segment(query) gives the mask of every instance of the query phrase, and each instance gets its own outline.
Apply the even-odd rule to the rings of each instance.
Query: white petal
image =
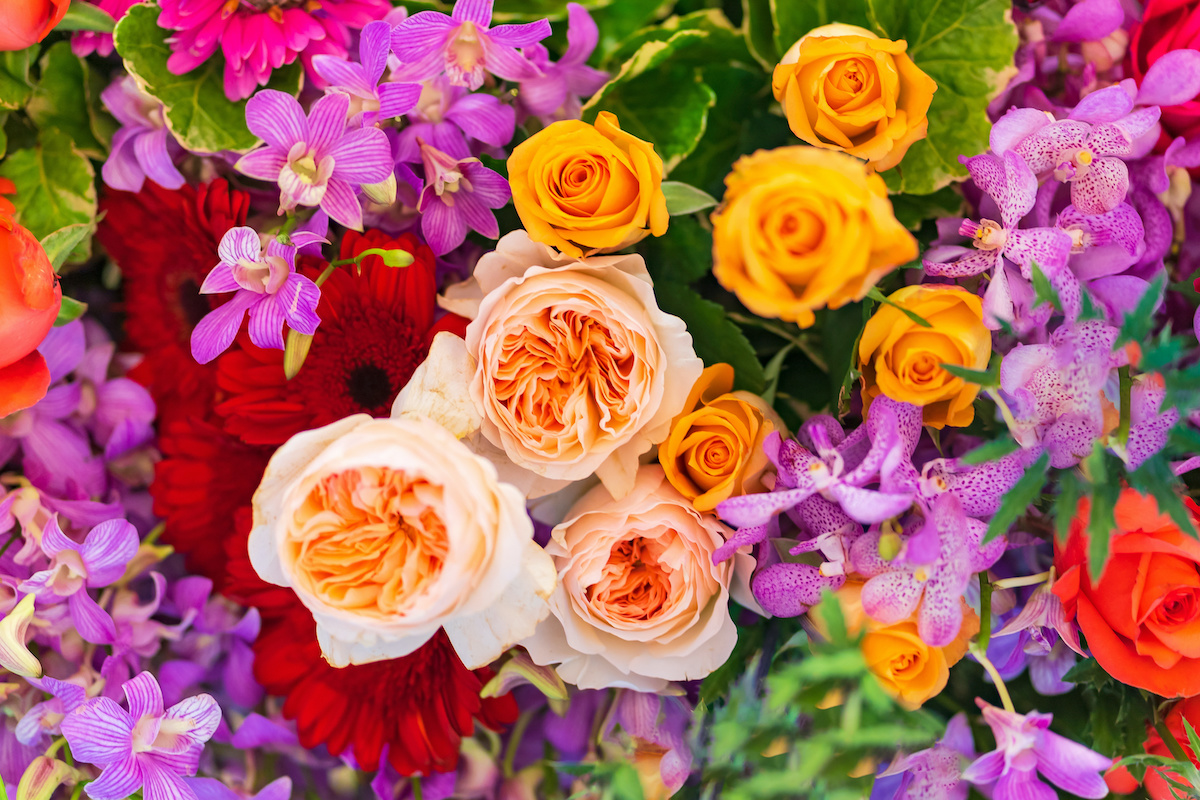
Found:
[[[467,351],[463,339],[449,332],[442,331],[435,336],[426,359],[416,370],[393,404],[392,418],[420,416],[431,419],[449,430],[456,438],[464,439],[480,428],[481,416],[469,394],[469,382],[476,368],[475,361]]]

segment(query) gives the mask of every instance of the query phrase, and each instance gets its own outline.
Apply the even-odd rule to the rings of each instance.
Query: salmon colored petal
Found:
[[[14,363],[0,369],[0,419],[16,411],[31,407],[44,397],[49,386],[50,374],[46,361],[39,352],[34,351]]]

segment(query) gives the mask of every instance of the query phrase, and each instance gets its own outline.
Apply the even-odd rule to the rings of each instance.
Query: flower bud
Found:
[[[25,677],[42,677],[42,668],[40,662],[26,647],[26,639],[28,628],[34,617],[34,595],[26,594],[13,610],[0,621],[0,666],[15,674]]]
[[[397,194],[397,182],[394,171],[383,181],[372,184],[367,184],[362,186],[363,193],[371,200],[377,203],[389,206],[395,202]]]
[[[21,777],[16,796],[17,800],[48,800],[59,786],[68,781],[74,783],[78,777],[77,771],[62,761],[43,755],[35,758]]]
[[[396,249],[386,250],[381,257],[387,267],[405,267],[409,266],[414,262],[414,258],[412,254],[402,250]]]

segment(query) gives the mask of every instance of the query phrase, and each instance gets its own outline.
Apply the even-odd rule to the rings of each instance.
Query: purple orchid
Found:
[[[1075,663],[1075,654],[1086,657],[1079,640],[1077,624],[1066,620],[1061,601],[1050,590],[1050,585],[1046,583],[1039,586],[1033,591],[1022,609],[992,634],[992,642],[996,647],[997,658],[992,660],[1005,680],[1016,676],[1027,664],[1034,687],[1042,695],[1060,694],[1070,690],[1073,685],[1061,679]],[[994,649],[989,645],[989,659]]]
[[[421,141],[454,158],[466,158],[479,153],[482,144],[492,148],[502,147],[510,142],[515,130],[516,114],[512,106],[487,93],[472,93],[463,87],[453,85],[447,77],[442,76],[426,81],[416,108],[408,116],[408,125],[398,133],[395,151],[396,160],[405,163],[418,163],[422,162]]]
[[[81,545],[66,537],[59,528],[56,519],[51,519],[42,533],[41,548],[50,561],[49,568],[36,573],[21,584],[20,591],[33,593],[41,603],[66,599],[75,628],[86,641],[101,644],[110,644],[116,639],[116,630],[112,618],[88,594],[87,589],[106,587],[122,576],[128,563],[137,551],[139,538],[136,529],[122,518],[102,523],[91,530]]]
[[[985,721],[991,728],[996,739],[997,749],[983,755],[967,767],[963,774],[965,779],[974,784],[991,788],[991,796],[996,800],[1021,800],[1053,797],[1055,792],[1042,782],[1039,775],[1060,788],[1082,798],[1105,798],[1110,791],[1100,773],[1111,767],[1111,759],[1050,731],[1052,716],[1034,711],[1024,715],[994,707],[977,698]]]
[[[619,727],[622,732],[633,740],[635,747],[651,746],[664,752],[659,764],[660,777],[669,794],[673,794],[680,789],[690,773],[692,762],[692,752],[687,737],[688,727],[692,717],[692,710],[684,698],[621,689],[617,694],[604,725],[603,737],[612,741],[615,728]]]
[[[940,800],[966,800],[970,788],[962,776],[964,765],[977,757],[966,713],[959,712],[948,721],[944,736],[930,748],[907,755],[899,754],[876,778],[869,800],[905,800],[909,798],[936,798]]]
[[[990,518],[999,508],[1003,498],[1042,453],[1038,447],[1029,448],[977,465],[967,465],[957,458],[939,458],[926,463],[921,470],[919,498],[923,505],[931,508],[941,494],[950,493],[958,500],[967,516],[982,519]]]
[[[1159,374],[1137,376],[1134,380],[1130,396],[1130,427],[1123,451],[1118,453],[1126,463],[1130,470],[1136,470],[1151,456],[1159,452],[1166,446],[1171,430],[1179,419],[1179,410],[1173,407],[1163,411],[1161,407],[1166,395],[1165,381]]]
[[[490,239],[499,238],[499,226],[492,209],[503,208],[512,194],[507,182],[501,175],[485,167],[475,158],[457,159],[421,141],[420,147],[425,174],[425,184],[418,202],[418,209],[422,215],[422,233],[436,255],[443,255],[463,243],[469,228]]]
[[[91,700],[69,715],[62,723],[62,730],[75,758],[102,768],[100,777],[85,787],[92,800],[122,800],[141,788],[146,800],[196,800],[196,794],[181,778],[195,774],[204,743],[212,736],[221,721],[221,713],[215,699],[205,694],[189,698],[164,711],[163,698],[158,684],[150,673],[143,672],[123,685],[129,711],[124,710],[112,699],[102,697]]]
[[[936,535],[937,551],[915,557],[910,546],[919,535],[914,527],[902,541],[899,554],[881,552],[882,531],[870,532],[854,541],[850,556],[856,571],[868,579],[862,589],[863,610],[871,617],[885,624],[893,624],[909,617],[918,607],[918,634],[930,646],[945,646],[957,636],[963,620],[962,599],[973,574],[988,569],[1004,552],[1006,543],[1002,536],[983,546],[982,541],[988,525],[964,515],[961,504],[953,494],[947,493],[939,497],[921,527],[928,527],[931,532],[922,536],[929,539]]]
[[[445,73],[453,85],[467,87],[473,91],[482,86],[486,72],[508,81],[522,81],[539,76],[538,69],[516,49],[534,44],[551,35],[550,23],[545,19],[526,24],[491,27],[493,0],[458,0],[449,16],[435,11],[421,11],[403,21],[392,31],[392,50],[403,64],[392,76],[399,80],[421,82]]]
[[[526,115],[538,117],[545,126],[562,119],[579,119],[582,106],[581,99],[592,95],[607,82],[609,74],[586,65],[599,40],[599,31],[589,12],[579,3],[568,3],[567,48],[558,62],[551,62],[546,48],[540,44],[533,44],[523,50],[525,56],[541,70],[542,76],[525,80],[520,83],[517,100],[521,111]]]
[[[320,322],[316,309],[320,299],[320,289],[312,280],[296,272],[295,261],[297,248],[323,239],[314,233],[292,233],[293,245],[283,245],[274,237],[268,241],[264,252],[258,232],[248,227],[235,227],[225,233],[218,247],[221,262],[211,270],[200,289],[201,294],[235,292],[234,297],[204,317],[191,333],[192,356],[200,363],[208,363],[231,345],[245,316],[250,314],[249,335],[254,344],[263,348],[284,349],[282,330],[284,322],[301,334],[314,334]]]
[[[101,91],[101,99],[106,108],[123,125],[113,136],[109,155],[101,170],[104,182],[113,189],[134,192],[140,191],[146,178],[168,189],[179,189],[186,181],[174,164],[170,150],[179,148],[165,124],[162,105],[158,101],[141,91],[132,76],[123,76]]]
[[[50,694],[51,698],[30,708],[20,720],[14,730],[17,740],[26,745],[38,746],[45,735],[56,736],[61,732],[61,724],[65,717],[86,702],[87,696],[85,687],[45,676],[39,679],[33,678],[26,679],[30,684]]]
[[[1060,230],[1049,227],[1022,229],[1018,225],[1034,206],[1037,195],[1037,180],[1026,161],[1009,150],[1001,158],[988,154],[960,159],[967,167],[976,185],[992,198],[1000,210],[1001,223],[986,219],[978,221],[963,220],[959,228],[960,235],[971,237],[976,250],[955,260],[943,263],[925,258],[923,264],[928,275],[960,278],[991,271],[992,279],[984,296],[985,322],[989,327],[999,328],[998,320],[1013,320],[1013,304],[1004,263],[1005,257],[1017,264],[1026,281],[1032,278],[1032,265],[1035,261],[1055,286],[1073,245],[1071,236]]]
[[[336,55],[319,54],[312,57],[312,69],[329,84],[328,90],[344,92],[352,97],[350,113],[363,113],[363,122],[371,126],[378,121],[396,118],[412,110],[421,95],[421,85],[414,83],[378,83],[387,67],[392,27],[387,22],[376,20],[362,29],[359,44],[359,63],[353,63]]]
[[[155,404],[148,391],[138,383],[126,377],[108,377],[116,346],[105,335],[100,341],[90,344],[74,370],[75,378],[82,386],[81,399],[77,412],[97,444],[102,448],[104,460],[110,461],[151,442],[154,437]],[[95,329],[87,328],[89,334]]]
[[[328,94],[315,102],[307,118],[297,100],[289,94],[273,90],[262,90],[249,100],[246,109],[246,123],[254,134],[265,141],[265,145],[243,156],[235,165],[236,169],[253,178],[277,182],[280,188],[280,212],[292,210],[298,206],[318,206],[334,220],[354,230],[362,230],[362,210],[356,195],[358,185],[382,182],[388,178],[393,164],[387,138],[381,130],[371,127],[347,130],[346,121],[350,106],[350,95],[339,93]]]

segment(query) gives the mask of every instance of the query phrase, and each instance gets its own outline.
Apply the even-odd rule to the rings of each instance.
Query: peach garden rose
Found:
[[[571,508],[565,521],[555,527],[546,550],[554,559],[560,582],[550,599],[551,612],[532,637],[522,642],[536,664],[555,664],[562,679],[581,688],[625,687],[643,691],[662,691],[670,682],[703,678],[725,662],[737,641],[737,629],[727,610],[731,592],[747,579],[754,561],[743,552],[714,566],[713,553],[732,532],[711,514],[702,514],[672,487],[657,464],[640,468],[632,492],[616,501],[602,486],[595,487]]]
[[[493,466],[432,420],[413,417],[391,421],[359,414],[293,437],[272,456],[253,502],[254,526],[248,543],[252,564],[264,581],[292,588],[314,617],[322,653],[334,667],[406,656],[443,628],[467,668],[485,666],[534,629],[548,611],[545,599],[555,586],[554,568],[548,556],[532,539],[533,529],[520,491],[499,481]]]

